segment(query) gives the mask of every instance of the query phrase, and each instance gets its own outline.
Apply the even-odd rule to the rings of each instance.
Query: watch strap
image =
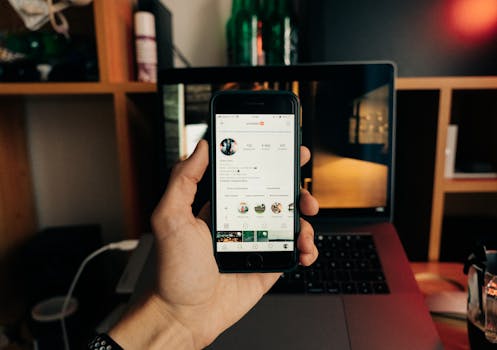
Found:
[[[100,334],[99,334],[92,339],[88,344],[88,349],[91,350],[124,350],[121,346],[114,341],[110,336],[104,333]]]

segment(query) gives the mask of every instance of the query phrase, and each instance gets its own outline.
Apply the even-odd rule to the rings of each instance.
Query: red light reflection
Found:
[[[489,36],[497,30],[497,0],[452,0],[450,3],[450,17],[453,28],[459,35],[468,39],[481,39]]]

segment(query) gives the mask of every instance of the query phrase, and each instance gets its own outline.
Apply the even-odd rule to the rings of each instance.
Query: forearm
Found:
[[[124,350],[145,349],[195,349],[192,332],[186,328],[161,307],[161,301],[157,300],[155,296],[151,295],[146,298],[141,304],[134,307],[129,311],[125,315],[113,328],[109,333],[110,337],[116,341]]]

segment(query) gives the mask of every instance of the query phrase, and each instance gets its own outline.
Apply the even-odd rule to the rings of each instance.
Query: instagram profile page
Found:
[[[216,243],[218,252],[255,251],[292,251],[294,247],[294,180],[295,153],[294,144],[294,130],[295,116],[291,114],[257,114],[217,114],[215,118],[216,128],[216,199],[217,203],[216,218]]]

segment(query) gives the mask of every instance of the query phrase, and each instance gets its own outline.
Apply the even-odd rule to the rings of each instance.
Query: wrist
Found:
[[[132,307],[118,323],[113,327],[109,333],[110,337],[126,350],[141,349],[195,349],[195,344],[192,332],[171,315],[163,301],[158,298],[155,294],[151,294],[141,303]]]

